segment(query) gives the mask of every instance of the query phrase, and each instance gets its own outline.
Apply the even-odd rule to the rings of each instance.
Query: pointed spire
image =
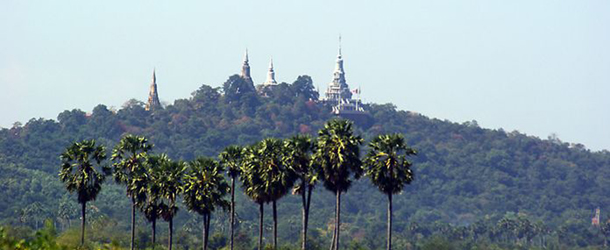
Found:
[[[269,69],[271,71],[273,71],[273,59],[271,56]]]
[[[245,51],[243,64],[242,66],[241,77],[245,80],[252,83],[253,82],[250,73],[249,58],[248,54],[248,50],[246,47],[246,51]]]
[[[341,58],[342,54],[341,49],[341,35],[339,35],[339,47],[338,54],[338,58]]]
[[[333,80],[329,84],[328,88],[325,94],[327,100],[334,102],[340,103],[341,100],[351,100],[352,93],[351,92],[345,78],[345,73],[343,64],[342,51],[342,46],[341,42],[342,38],[340,34],[339,36],[338,53],[333,74]]]
[[[264,85],[276,85],[277,83],[275,79],[275,75],[273,63],[273,59],[271,58],[270,62],[269,69],[267,76],[267,79],[265,83],[262,84]]]
[[[154,68],[153,71],[152,82],[149,91],[149,95],[148,100],[146,104],[145,109],[149,111],[153,111],[162,107],[161,106],[159,99],[157,90],[156,77],[156,68]]]
[[[334,73],[335,73],[335,77],[337,77],[337,74],[344,74],[343,64],[342,53],[341,39],[341,35],[339,35],[339,45],[337,58],[336,63],[336,65]]]

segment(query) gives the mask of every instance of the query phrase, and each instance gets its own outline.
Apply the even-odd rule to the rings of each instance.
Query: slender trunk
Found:
[[[303,189],[301,193],[302,203],[303,208],[302,213],[303,218],[302,225],[302,250],[306,250],[307,246],[307,236],[306,238],[307,230],[307,226],[306,222],[307,218],[307,208],[306,193],[307,185],[304,180],[303,182],[302,180],[302,185]]]
[[[304,206],[304,222],[303,237],[303,241],[302,250],[306,250],[307,248],[307,234],[309,217],[309,213],[310,209],[311,199],[313,188],[312,186],[307,184],[306,186],[307,188],[307,197],[306,199],[303,191],[303,199],[305,199],[306,200]]]
[[[341,199],[341,192],[337,192],[337,200],[336,220],[336,238],[334,250],[339,250],[340,240],[340,217]]]
[[[331,241],[330,250],[334,250],[336,238],[336,227],[333,228],[333,233]]]
[[[82,205],[81,210],[81,214],[82,218],[81,223],[81,246],[84,246],[85,227],[86,219],[86,202],[84,202],[80,205]]]
[[[273,249],[277,249],[277,215],[276,202],[275,199],[272,203],[273,213]]]
[[[389,203],[388,201],[387,228],[387,250],[391,250],[392,248],[392,238],[391,240],[392,234],[392,211],[393,213],[392,204],[392,193],[389,193],[388,195]]]
[[[152,249],[154,250],[156,242],[156,218],[153,218],[152,223]]]
[[[205,241],[206,237],[207,237],[206,228],[207,222],[207,218],[205,214],[201,217],[203,217],[202,234],[202,249],[204,250],[208,249],[207,248]]]
[[[337,223],[336,225],[337,219],[337,199],[336,201],[335,214],[334,221],[335,219],[335,224],[333,229],[333,233],[331,243],[330,250],[335,250],[336,241],[337,237]],[[336,197],[338,194],[339,193],[336,193]]]
[[[259,208],[259,237],[258,246],[258,250],[262,250],[263,232],[263,223],[264,209],[262,201],[260,204],[259,202],[260,207]]]
[[[203,250],[207,250],[208,240],[209,234],[209,230],[210,214],[204,214],[203,217]]]
[[[230,232],[230,250],[233,250],[234,244],[234,236],[235,216],[235,177],[233,177],[231,183],[231,203]]]
[[[173,232],[173,218],[170,218],[169,221],[169,232],[168,245],[168,249],[171,250],[172,248]]]
[[[131,221],[131,250],[134,250],[135,248],[135,208],[136,210],[135,200],[136,199],[132,198],[132,202]]]

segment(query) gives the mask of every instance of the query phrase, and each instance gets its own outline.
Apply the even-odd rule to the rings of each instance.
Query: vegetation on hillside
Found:
[[[391,104],[367,104],[366,108],[372,117],[371,123],[354,125],[355,133],[362,136],[366,145],[378,134],[402,133],[408,145],[416,149],[418,154],[412,157],[414,181],[401,192],[393,195],[393,246],[399,249],[410,246],[426,249],[512,248],[516,246],[557,248],[567,246],[573,248],[605,244],[608,228],[604,222],[600,228],[590,224],[594,208],[600,207],[603,214],[610,205],[610,152],[591,152],[582,145],[565,143],[553,137],[544,140],[519,133],[479,128],[475,121],[459,124],[430,118],[411,112],[398,110]],[[231,76],[221,89],[203,85],[189,98],[177,100],[163,109],[151,113],[145,110],[143,103],[131,99],[119,111],[99,104],[89,114],[79,110],[63,111],[56,120],[35,119],[0,131],[0,222],[5,226],[0,233],[0,244],[19,244],[20,238],[32,246],[41,237],[52,238],[61,245],[79,244],[80,231],[76,223],[80,219],[78,203],[65,190],[57,175],[61,163],[58,156],[73,142],[91,139],[111,150],[126,133],[146,136],[154,146],[153,153],[165,153],[172,159],[191,161],[200,156],[216,157],[228,145],[249,145],[268,137],[288,138],[296,134],[316,135],[326,121],[332,118],[329,107],[317,102],[318,95],[309,76],[301,76],[292,84],[283,83],[267,92],[268,97],[262,98],[238,76]],[[354,182],[350,190],[341,197],[341,245],[355,249],[377,249],[385,247],[384,232],[388,198],[366,178]],[[92,247],[129,246],[131,199],[126,197],[125,187],[107,180],[96,200],[87,203],[86,211],[88,224],[86,236]],[[332,240],[336,197],[322,188],[315,188],[312,195],[309,226],[309,246],[313,249],[327,248]],[[235,249],[243,249],[256,245],[258,207],[240,192],[235,193]],[[279,244],[296,247],[299,241],[302,204],[301,193],[285,197],[277,204]],[[201,216],[181,211],[175,219],[177,247],[200,247]],[[230,213],[217,212],[210,222],[213,233],[209,240],[210,250],[228,245]],[[136,216],[135,245],[146,246],[151,234],[145,216]],[[264,237],[271,237],[272,220],[263,221]],[[159,241],[167,239],[162,228]]]

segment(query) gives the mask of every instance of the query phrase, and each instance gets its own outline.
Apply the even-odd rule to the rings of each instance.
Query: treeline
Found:
[[[180,198],[187,209],[203,217],[203,250],[208,249],[211,216],[215,210],[231,208],[229,247],[234,250],[235,202],[235,185],[238,177],[246,195],[259,206],[259,233],[257,249],[263,249],[264,204],[272,204],[273,226],[272,249],[277,249],[278,216],[276,203],[284,196],[292,191],[302,196],[302,250],[307,249],[307,229],[313,189],[320,179],[325,188],[336,195],[335,218],[331,250],[340,250],[340,228],[341,194],[347,192],[353,181],[365,175],[388,197],[387,224],[387,249],[392,250],[392,197],[414,179],[407,156],[415,155],[415,150],[408,147],[401,134],[379,135],[370,142],[368,153],[364,159],[360,158],[362,138],[354,134],[351,121],[345,120],[331,120],[319,131],[316,139],[301,134],[285,140],[268,138],[247,147],[229,146],[219,155],[220,161],[202,155],[189,162],[171,160],[165,155],[150,155],[153,145],[144,137],[129,135],[122,138],[112,151],[112,169],[105,165],[107,149],[96,144],[95,139],[72,143],[60,156],[62,162],[59,176],[68,191],[76,194],[77,200],[81,205],[81,246],[85,246],[86,205],[97,198],[108,175],[112,175],[117,183],[124,186],[132,204],[131,213],[131,249],[135,249],[136,209],[140,211],[152,225],[152,247],[156,246],[156,221],[161,218],[169,223],[167,249],[173,249],[173,219],[179,210],[177,203]],[[225,168],[231,181],[230,187],[224,177]],[[230,204],[224,197],[230,191],[231,197]]]
[[[558,246],[573,248],[604,244],[601,228],[590,226],[594,211],[599,206],[604,222],[610,205],[610,155],[607,151],[593,152],[580,144],[563,142],[555,136],[543,139],[525,135],[516,131],[492,130],[479,127],[475,121],[458,123],[434,119],[412,112],[398,110],[391,104],[366,104],[372,118],[368,124],[355,124],[354,129],[366,142],[381,134],[402,133],[409,144],[420,152],[412,157],[415,180],[404,192],[394,196],[394,237],[397,246],[423,247],[429,240],[441,241],[449,236],[434,228],[462,228],[484,221],[490,231],[500,220],[517,215],[524,217],[534,223],[544,223],[551,231],[546,235],[547,247]],[[57,120],[35,119],[0,131],[0,221],[9,237],[35,240],[34,230],[42,230],[45,219],[51,219],[57,230],[59,243],[69,239],[77,245],[79,240],[78,226],[80,206],[68,195],[57,177],[57,167],[62,163],[58,157],[72,142],[92,138],[101,146],[112,148],[127,134],[144,135],[155,145],[154,151],[166,153],[169,158],[191,161],[199,156],[216,157],[229,145],[249,145],[270,137],[287,138],[297,133],[315,135],[331,117],[329,108],[319,101],[311,78],[304,76],[289,84],[283,82],[263,97],[243,85],[239,77],[233,76],[220,89],[203,85],[188,98],[178,100],[155,112],[145,111],[142,101],[130,100],[121,109],[99,105],[90,112],[71,110],[60,113]],[[342,195],[341,244],[377,249],[384,247],[387,197],[379,194],[366,177],[353,182],[350,191]],[[132,204],[125,196],[125,187],[107,181],[96,201],[87,206],[88,230],[94,230],[93,241],[124,246],[130,245],[130,213],[124,210]],[[312,246],[330,246],[332,239],[336,197],[322,188],[313,190],[312,210],[309,223]],[[242,192],[236,192],[236,215],[236,236],[254,246],[258,235],[258,207]],[[301,196],[289,195],[277,204],[278,226],[289,230],[278,230],[278,242],[298,242],[301,214],[293,212],[301,207]],[[180,212],[176,218],[176,246],[201,246],[200,237],[193,237],[193,229],[201,226],[201,216]],[[209,241],[216,246],[224,246],[222,235],[228,235],[229,213],[217,211],[210,223],[215,232]],[[136,219],[138,242],[150,242],[150,230],[144,217],[139,215]],[[511,249],[515,241],[499,241],[485,233],[477,242],[487,242]],[[414,238],[409,228],[413,223],[431,229]],[[265,233],[272,233],[272,221],[265,219]],[[159,240],[167,241],[165,225]],[[564,237],[571,240],[559,240],[559,235],[569,235]],[[179,202],[182,211],[187,209]]]

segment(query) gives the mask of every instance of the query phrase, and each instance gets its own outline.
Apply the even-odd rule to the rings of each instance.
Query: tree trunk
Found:
[[[340,242],[340,228],[341,222],[340,218],[341,210],[341,192],[339,192],[337,197],[338,201],[337,208],[337,232],[336,245],[335,250],[339,250]]]
[[[307,226],[306,222],[307,218],[307,210],[306,191],[306,185],[305,181],[302,181],[302,185],[303,189],[301,193],[302,203],[303,208],[302,213],[303,220],[302,223],[302,250],[306,250],[307,246],[307,236],[306,238],[307,230]]]
[[[231,183],[231,208],[230,227],[230,250],[233,250],[234,244],[234,236],[235,216],[235,177],[233,177]]]
[[[173,218],[170,218],[169,223],[169,232],[168,245],[168,249],[171,250],[172,248],[173,232]]]
[[[336,238],[336,228],[337,227],[333,228],[333,233],[331,241],[330,250],[334,250]]]
[[[391,240],[392,234],[392,215],[393,211],[392,206],[392,193],[389,193],[388,195],[389,203],[388,201],[387,228],[387,250],[391,250],[392,248],[392,238]]]
[[[338,199],[336,199],[335,216],[334,221],[335,219],[335,224],[333,230],[333,234],[331,242],[330,250],[335,250],[337,238],[337,215]],[[338,191],[336,194],[336,197],[338,197]]]
[[[264,209],[262,201],[260,204],[259,202],[260,207],[259,208],[259,235],[258,250],[262,250],[263,232],[263,223]]]
[[[134,250],[135,248],[135,208],[136,210],[135,200],[136,199],[132,198],[132,202],[131,221],[131,250]]]
[[[152,249],[154,250],[156,242],[156,219],[155,217],[152,221]]]
[[[273,214],[273,249],[277,249],[277,216],[276,201],[274,201],[272,202]]]
[[[81,246],[84,246],[85,227],[86,219],[86,202],[84,202],[80,205],[82,205],[81,210],[81,214],[82,218],[81,223]]]
[[[336,217],[335,226],[336,236],[334,250],[339,250],[340,240],[340,217],[341,197],[341,192],[337,192],[336,197]]]
[[[307,248],[307,234],[309,215],[311,200],[312,193],[313,189],[312,186],[304,183],[304,187],[306,187],[302,194],[303,204],[304,208],[303,209],[303,235],[302,250],[306,250]],[[307,197],[305,197],[305,191],[307,191]]]
[[[211,216],[210,214],[204,214],[203,217],[203,250],[207,250],[209,233],[209,227]]]

